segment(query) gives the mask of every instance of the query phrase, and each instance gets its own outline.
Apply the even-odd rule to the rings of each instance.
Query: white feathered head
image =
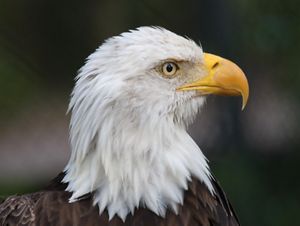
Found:
[[[192,122],[196,114],[202,105],[207,94],[242,95],[244,107],[248,97],[248,84],[243,72],[233,63],[215,55],[203,53],[203,49],[193,41],[173,33],[165,29],[156,27],[141,27],[109,39],[88,57],[86,64],[82,67],[77,77],[69,108],[72,114],[71,118],[70,135],[72,154],[66,169],[66,175],[63,181],[68,183],[67,190],[72,192],[71,201],[75,201],[83,195],[90,192],[94,192],[94,203],[98,205],[101,213],[107,207],[110,217],[118,214],[123,220],[129,212],[142,205],[163,216],[167,207],[177,210],[177,205],[183,202],[183,192],[187,187],[187,182],[193,176],[204,182],[211,191],[210,175],[206,160],[199,148],[186,132],[186,125]]]

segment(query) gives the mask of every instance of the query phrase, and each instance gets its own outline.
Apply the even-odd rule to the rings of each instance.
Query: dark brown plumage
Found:
[[[68,199],[71,193],[64,191],[67,185],[60,182],[64,174],[60,174],[47,188],[39,192],[31,194],[10,197],[0,204],[0,226],[82,226],[86,225],[91,226],[235,226],[239,225],[238,220],[225,194],[215,179],[212,180],[216,193],[213,197],[205,185],[195,179],[189,184],[189,189],[185,192],[183,205],[179,209],[178,215],[168,211],[165,218],[160,217],[147,209],[141,208],[135,210],[134,215],[129,215],[124,223],[120,218],[115,216],[111,221],[108,221],[108,215],[106,211],[99,217],[98,208],[93,206],[91,195],[86,195],[79,201],[69,204]]]

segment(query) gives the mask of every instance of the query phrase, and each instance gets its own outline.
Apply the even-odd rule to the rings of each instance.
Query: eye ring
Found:
[[[178,70],[178,66],[175,63],[171,62],[168,62],[164,63],[162,67],[162,71],[165,76],[170,77],[174,75],[177,71]]]

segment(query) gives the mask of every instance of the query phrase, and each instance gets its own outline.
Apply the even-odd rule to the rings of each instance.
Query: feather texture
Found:
[[[107,209],[100,215],[98,207],[93,205],[92,194],[87,195],[77,202],[71,203],[67,202],[72,193],[64,191],[65,185],[58,182],[62,179],[63,173],[45,190],[37,193],[20,196],[13,196],[4,201],[0,206],[0,225],[19,226],[67,226],[65,225],[80,226],[86,225],[93,226],[186,226],[235,226],[239,225],[238,221],[224,193],[216,181],[212,179],[213,185],[216,191],[216,196],[212,195],[205,185],[194,178],[189,182],[187,191],[185,191],[183,204],[178,207],[178,215],[171,211],[167,211],[165,218],[160,217],[148,209],[140,208],[135,211],[134,215],[129,214],[124,223],[119,217],[115,216],[110,220]]]

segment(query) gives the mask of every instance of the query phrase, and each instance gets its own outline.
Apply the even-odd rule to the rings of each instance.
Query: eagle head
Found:
[[[195,177],[203,182],[213,194],[213,188],[210,182],[210,173],[206,159],[199,148],[186,131],[186,126],[191,123],[204,102],[205,98],[208,94],[233,95],[241,95],[244,107],[248,98],[248,85],[246,77],[240,68],[229,60],[203,52],[202,48],[193,41],[158,27],[141,27],[108,39],[92,54],[88,57],[85,65],[80,69],[72,95],[69,109],[71,113],[70,134],[70,140],[72,152],[69,162],[65,169],[66,175],[63,181],[68,183],[68,191],[72,192],[71,202],[80,199],[83,195],[93,192],[94,204],[99,206],[100,213],[107,208],[110,218],[116,214],[124,220],[129,212],[133,213],[135,209],[141,206],[149,209],[159,215],[164,217],[167,207],[177,212],[177,208],[183,201],[183,191],[187,189],[187,184],[191,177]]]

